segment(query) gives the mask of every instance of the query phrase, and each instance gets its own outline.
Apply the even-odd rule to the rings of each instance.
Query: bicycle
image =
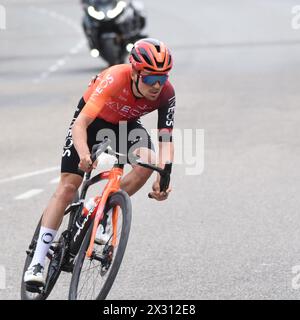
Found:
[[[120,181],[123,174],[124,165],[127,155],[117,153],[110,148],[111,141],[106,139],[93,147],[91,158],[93,162],[104,152],[117,157],[116,161],[111,169],[100,173],[91,178],[91,172],[85,174],[80,195],[68,207],[65,211],[65,216],[68,220],[68,226],[52,244],[46,256],[47,260],[45,267],[46,280],[44,288],[26,285],[23,280],[24,274],[31,262],[37,243],[42,217],[39,221],[28,249],[22,277],[21,292],[21,299],[28,300],[42,300],[47,299],[62,271],[72,273],[72,277],[69,289],[69,300],[76,300],[84,299],[99,300],[105,299],[111,288],[119,270],[127,244],[130,230],[132,212],[131,201],[127,193],[120,189]],[[137,156],[131,154],[136,164],[158,172],[161,176],[160,183],[161,191],[166,191],[169,185],[172,163],[167,163],[163,169],[141,161]],[[95,205],[83,216],[84,203],[88,188],[102,180],[108,180],[103,190],[102,195],[96,198]],[[104,230],[111,220],[111,234],[107,243],[100,243],[96,238],[97,230],[101,225]],[[96,280],[101,281],[96,288]]]

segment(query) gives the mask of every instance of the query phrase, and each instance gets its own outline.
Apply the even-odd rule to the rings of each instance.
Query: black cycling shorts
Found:
[[[132,153],[136,148],[144,147],[154,151],[154,146],[148,133],[139,120],[127,122],[124,121],[117,125],[108,122],[102,119],[96,118],[89,126],[87,130],[87,140],[90,151],[91,151],[94,144],[98,144],[107,136],[112,142],[111,147],[116,151],[125,154]],[[83,97],[79,102],[79,103],[69,128],[64,147],[63,148],[63,152],[61,166],[61,173],[73,173],[83,176],[84,172],[78,169],[78,167],[80,160],[77,152],[74,146],[72,136],[72,127],[75,121],[85,104]]]

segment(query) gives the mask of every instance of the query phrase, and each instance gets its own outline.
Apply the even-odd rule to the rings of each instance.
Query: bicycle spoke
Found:
[[[111,214],[108,215],[112,222],[103,223],[105,229],[103,233],[106,233],[107,244],[103,245],[98,241],[94,243],[93,253],[90,258],[86,258],[86,250],[88,248],[93,226],[90,227],[89,232],[85,238],[82,247],[79,252],[76,261],[72,278],[69,295],[70,299],[84,300],[85,299],[105,299],[115,279],[123,257],[127,242],[130,228],[131,218],[131,213],[130,200],[127,194],[121,191],[112,196],[112,206],[118,207],[118,211],[114,210],[110,210]]]
[[[101,261],[94,260],[90,261],[85,257],[81,271],[80,279],[77,294],[77,299],[96,299],[96,298],[105,282],[110,272],[111,265],[106,272],[103,276],[101,268],[103,268]],[[117,241],[116,246],[113,253],[112,260],[111,264],[113,264],[114,259],[117,252],[122,229],[122,223],[120,223],[121,218],[117,220]],[[105,246],[101,246],[101,252],[97,247],[96,253],[97,251],[99,255],[103,255],[103,250]],[[111,236],[109,242],[111,242],[113,237]]]
[[[84,281],[83,282],[83,283],[79,292],[78,293],[82,291],[84,287],[88,280]],[[92,269],[94,269],[96,266],[92,268],[89,268],[89,270]],[[86,276],[82,278],[88,278]],[[84,275],[86,275],[85,273]]]
[[[97,280],[99,273],[100,275],[100,270],[101,264],[96,261],[90,261],[90,262],[86,268],[81,272],[81,283],[82,281],[81,287],[78,293],[79,297],[83,289],[85,289],[87,293],[85,297],[87,297],[92,288],[93,293],[92,295],[93,297],[96,287]],[[96,269],[98,268],[99,270]]]
[[[93,279],[93,286],[92,299],[94,296],[95,290],[95,286],[96,280],[95,282],[97,275],[97,273],[93,272],[93,276],[94,274]],[[93,271],[95,271],[94,269]]]

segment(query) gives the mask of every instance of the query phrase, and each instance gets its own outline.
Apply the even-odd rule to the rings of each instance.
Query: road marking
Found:
[[[45,169],[32,172],[27,173],[20,175],[15,176],[3,179],[0,180],[0,184],[3,183],[9,182],[17,180],[23,179],[34,176],[51,172],[56,171],[57,171],[61,168],[59,167],[50,167]]]
[[[32,83],[38,84],[49,77],[51,73],[57,72],[62,67],[66,64],[69,59],[70,61],[70,56],[78,54],[81,49],[86,45],[86,40],[84,39],[85,40],[80,40],[74,47],[69,50],[69,54],[57,60],[54,64],[49,67],[47,71],[42,72],[38,77],[32,80],[34,82]]]
[[[79,34],[82,36],[83,33],[81,28],[77,21],[73,20],[73,19],[59,13],[55,11],[49,10],[45,8],[40,8],[33,5],[29,7],[29,9],[37,12],[43,14],[47,15],[53,19],[63,22],[68,25],[72,28]]]
[[[60,181],[60,177],[57,177],[53,179],[50,181],[50,184],[56,184]]]
[[[78,23],[70,18],[56,12],[43,8],[39,8],[35,6],[28,7],[32,10],[42,14],[47,15],[51,18],[64,23],[69,26],[77,32],[81,37],[81,39],[74,47],[69,50],[68,54],[59,59],[52,65],[48,67],[48,70],[43,72],[37,77],[32,80],[34,84],[38,84],[49,77],[53,73],[58,71],[59,69],[65,65],[72,55],[78,54],[81,49],[86,45],[86,40],[83,36],[82,30]]]
[[[57,59],[57,64],[59,67],[65,65],[66,61],[63,59],[59,59],[58,61]]]
[[[48,72],[54,72],[58,70],[58,66],[59,65],[56,64],[52,65],[51,68],[50,66],[48,70],[50,71]]]
[[[23,200],[28,199],[38,194],[39,194],[45,190],[42,189],[34,189],[30,190],[20,195],[15,197],[14,199],[17,200]]]

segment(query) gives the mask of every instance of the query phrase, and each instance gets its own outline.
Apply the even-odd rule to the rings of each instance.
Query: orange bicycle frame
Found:
[[[120,190],[120,182],[123,175],[123,168],[114,167],[109,171],[105,171],[100,174],[100,180],[109,180],[105,187],[102,194],[101,198],[96,208],[96,214],[93,223],[93,227],[89,246],[86,255],[89,259],[91,257],[94,247],[94,243],[98,226],[103,217],[104,213],[105,206],[107,202],[108,198],[111,194]],[[113,209],[112,223],[113,229],[113,234],[112,245],[115,246],[117,239],[117,226],[118,210],[118,206]]]

